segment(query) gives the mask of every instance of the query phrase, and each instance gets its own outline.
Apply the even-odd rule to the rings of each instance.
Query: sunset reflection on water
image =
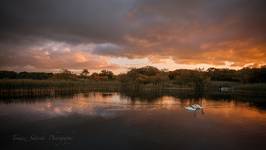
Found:
[[[199,114],[203,114],[207,117],[217,117],[220,119],[233,120],[236,118],[249,119],[255,121],[266,121],[266,111],[255,107],[252,107],[247,103],[235,101],[217,101],[209,99],[202,98],[197,100],[191,99],[181,99],[176,97],[168,96],[162,96],[151,101],[148,101],[140,99],[131,100],[130,97],[125,97],[118,93],[94,93],[85,93],[76,95],[70,98],[48,98],[43,101],[31,103],[23,103],[23,102],[4,104],[0,104],[0,114],[3,115],[17,114],[20,115],[24,114],[31,115],[36,115],[40,114],[44,117],[48,118],[52,117],[65,116],[73,114],[77,114],[95,116],[103,116],[105,117],[117,115],[124,111],[130,112],[139,111],[155,111],[166,110],[174,112],[172,113],[185,112],[191,114],[195,113]],[[199,104],[203,106],[204,113],[194,112],[190,112],[184,109],[185,106],[188,106],[192,104]]]
[[[128,96],[122,93],[112,93],[91,92],[77,94],[67,97],[46,98],[13,100],[9,102],[3,100],[0,104],[0,121],[5,123],[1,124],[0,131],[6,142],[9,147],[18,148],[22,146],[29,147],[28,143],[14,145],[11,137],[15,134],[26,136],[36,135],[45,136],[57,134],[62,134],[72,138],[71,146],[87,146],[97,148],[103,148],[111,146],[115,143],[121,146],[142,148],[143,144],[154,149],[161,149],[163,145],[167,145],[168,149],[195,149],[195,147],[199,147],[203,149],[217,149],[217,145],[219,145],[218,149],[251,149],[255,146],[260,149],[264,149],[264,143],[266,136],[266,110],[258,105],[254,105],[255,100],[247,101],[228,99],[194,98],[163,95],[157,95],[153,97],[150,95],[139,96],[139,95]],[[183,108],[192,104],[198,104],[204,107],[204,110],[193,111],[189,111]],[[45,150],[54,144],[40,143]],[[30,146],[34,146],[34,143],[30,143]],[[99,144],[104,142],[106,145]]]

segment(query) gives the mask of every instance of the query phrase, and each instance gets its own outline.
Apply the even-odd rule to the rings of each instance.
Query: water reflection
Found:
[[[213,115],[225,118],[243,117],[244,118],[258,120],[265,119],[266,115],[265,110],[260,108],[254,107],[254,100],[252,103],[244,101],[230,100],[214,100],[206,98],[190,98],[184,99],[183,97],[179,98],[178,96],[155,96],[150,95],[145,97],[153,96],[153,99],[146,99],[142,97],[130,96],[121,93],[91,92],[81,93],[75,95],[71,97],[65,97],[45,98],[38,101],[36,99],[31,102],[30,100],[25,101],[21,100],[16,102],[12,101],[8,103],[0,103],[0,115],[8,115],[13,114],[19,116],[25,114],[30,118],[34,118],[35,115],[37,119],[40,119],[40,116],[47,118],[53,117],[64,116],[75,114],[95,116],[110,117],[114,116],[118,114],[122,111],[158,111],[163,110],[180,111],[185,112],[184,107],[193,104],[201,104],[204,108],[202,111],[190,112],[194,117],[201,115],[208,114],[209,116]]]
[[[28,137],[32,135],[46,136],[57,134],[63,134],[71,137],[74,139],[72,144],[62,148],[76,149],[76,147],[90,147],[93,149],[117,149],[116,145],[120,145],[120,149],[194,149],[204,149],[251,149],[255,146],[259,149],[264,149],[264,144],[266,136],[266,110],[262,107],[258,107],[257,101],[260,104],[265,102],[264,98],[260,99],[247,98],[241,99],[215,96],[209,95],[197,97],[190,93],[171,93],[165,94],[159,93],[143,93],[139,95],[135,93],[97,92],[86,92],[73,94],[69,96],[57,97],[48,97],[29,99],[2,99],[0,105],[0,121],[5,123],[0,125],[0,132],[6,141],[8,149],[15,149],[23,147],[27,149],[30,145],[36,150],[35,143],[14,143],[10,137],[15,134],[22,135]],[[191,112],[183,108],[192,104],[199,104],[203,106],[204,110]],[[53,143],[37,143],[38,149],[48,149]],[[59,148],[56,144],[55,148]]]

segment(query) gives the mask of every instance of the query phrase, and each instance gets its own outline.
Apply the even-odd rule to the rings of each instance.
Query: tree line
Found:
[[[195,84],[196,86],[200,86],[206,81],[225,81],[245,83],[266,83],[266,66],[258,68],[244,68],[239,70],[227,69],[210,68],[206,70],[198,69],[193,70],[185,69],[179,69],[172,71],[164,70],[166,69],[161,70],[155,67],[149,66],[140,68],[131,68],[128,72],[116,75],[111,71],[107,70],[103,70],[98,73],[90,73],[86,68],[78,74],[76,74],[66,69],[62,69],[62,71],[58,73],[32,72],[24,72],[4,71],[0,71],[0,79],[30,79],[45,80],[49,79],[68,80],[86,80],[107,81],[111,81],[116,80],[126,83],[151,84],[156,85],[161,84],[167,82],[172,82],[176,84]]]

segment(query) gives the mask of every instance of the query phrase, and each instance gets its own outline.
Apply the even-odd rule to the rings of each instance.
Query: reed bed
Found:
[[[43,96],[53,96],[68,93],[86,91],[92,90],[95,91],[118,91],[120,88],[120,83],[116,81],[101,81],[79,80],[74,80],[76,81],[68,80],[0,80],[0,96],[1,98],[8,97],[19,97],[28,96],[32,97]]]

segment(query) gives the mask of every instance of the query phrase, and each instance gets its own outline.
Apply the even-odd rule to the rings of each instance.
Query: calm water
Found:
[[[233,149],[265,149],[266,135],[266,112],[265,105],[266,99],[254,100],[252,99],[243,101],[226,98],[199,98],[174,96],[160,95],[149,97],[149,93],[145,96],[128,96],[118,93],[99,93],[92,92],[76,94],[69,96],[52,98],[1,100],[0,105],[0,117],[1,149],[19,149],[23,148],[32,149],[117,149]],[[204,108],[202,111],[190,112],[184,109],[184,107],[194,103],[201,104]]]

